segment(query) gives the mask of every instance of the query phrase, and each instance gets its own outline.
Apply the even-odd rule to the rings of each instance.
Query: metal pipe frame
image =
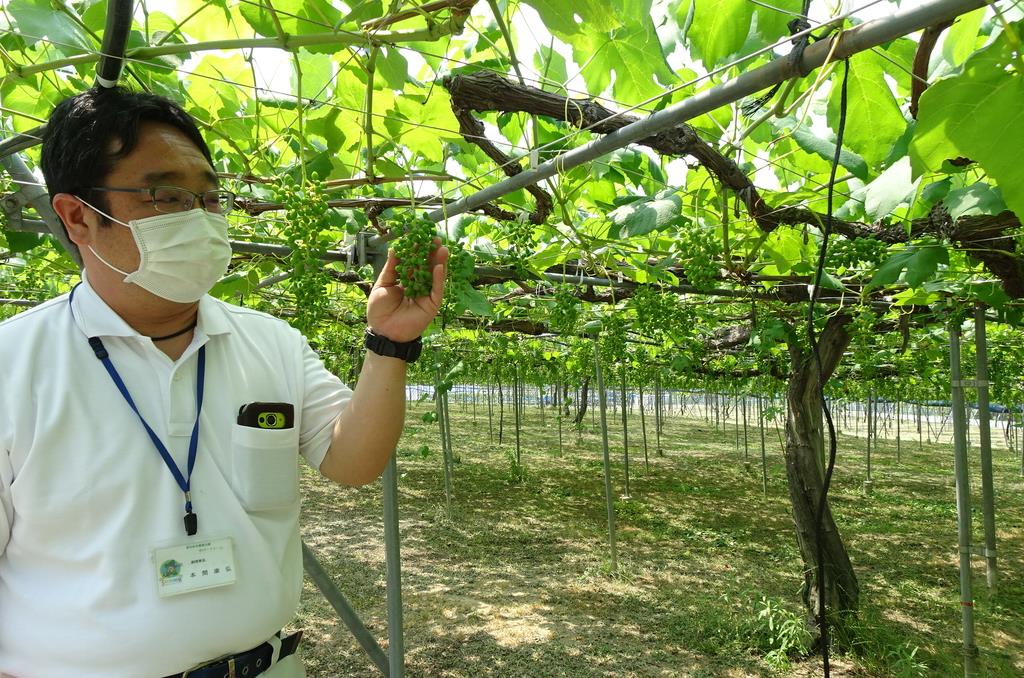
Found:
[[[442,379],[440,363],[440,344],[433,344],[433,352],[435,380],[435,410],[439,428],[439,433],[442,450],[443,474],[445,496],[446,516],[451,519],[452,487],[450,453],[448,446],[447,423],[445,416],[442,388]]]
[[[106,20],[101,49],[101,57],[96,69],[96,87],[111,88],[117,85],[124,64],[124,53],[132,22],[132,0],[108,0]]]
[[[950,369],[952,400],[952,413],[954,432],[954,452],[957,506],[960,583],[960,601],[962,616],[962,648],[964,660],[963,668],[965,678],[973,678],[977,673],[978,650],[974,640],[974,628],[971,559],[971,501],[967,452],[965,403],[960,362],[961,329],[959,320],[955,319],[950,322]]]
[[[614,499],[610,475],[610,457],[607,424],[606,390],[604,382],[600,349],[600,322],[595,326],[588,327],[588,331],[591,335],[593,342],[596,376],[598,391],[600,417],[602,432],[604,479],[604,485],[606,501],[609,543],[612,573],[617,572],[617,556]]]
[[[628,426],[627,419],[627,385],[626,364],[625,362],[620,365],[621,373],[621,380],[622,388],[620,397],[621,409],[621,414],[623,429],[624,473],[624,498],[631,498],[630,487],[630,471],[629,448]]]
[[[986,563],[986,576],[987,586],[994,591],[997,583],[995,505],[995,496],[993,478],[987,354],[987,343],[985,310],[982,305],[976,305],[975,310],[976,378],[978,409],[979,443],[980,450],[984,531],[984,556]]]
[[[401,578],[400,538],[398,512],[397,461],[393,454],[383,474],[383,500],[386,574],[387,586],[386,590],[388,630],[388,671],[385,675],[391,678],[403,678],[405,673],[404,668],[404,635]]]
[[[40,143],[41,137],[45,130],[45,124],[43,124],[23,133],[17,134],[0,141],[0,158],[26,150],[35,146]]]
[[[343,594],[334,583],[317,559],[311,549],[303,542],[302,547],[303,563],[305,571],[333,608],[374,663],[384,676],[394,676],[389,671],[389,661],[370,632],[366,628]]]
[[[727,82],[706,90],[542,164],[496,183],[430,213],[427,218],[438,222],[474,209],[505,195],[606,155],[628,145],[658,134],[679,124],[762,91],[828,63],[833,40],[822,40],[807,47],[799,63],[787,57],[778,58],[763,66],[746,72]],[[839,34],[831,61],[840,61],[860,52],[987,5],[986,0],[936,0],[907,7],[886,18],[870,21]]]
[[[9,215],[27,205],[32,206],[42,219],[40,228],[23,230],[39,232],[53,236],[69,254],[78,266],[82,265],[81,258],[76,245],[71,242],[60,219],[53,209],[48,192],[38,184],[38,180],[18,154],[0,157],[0,163],[20,188],[12,195],[4,197],[3,211]]]

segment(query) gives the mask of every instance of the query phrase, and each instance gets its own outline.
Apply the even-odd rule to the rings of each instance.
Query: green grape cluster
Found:
[[[414,298],[429,296],[432,286],[432,272],[430,264],[430,255],[434,248],[435,226],[431,221],[419,220],[405,226],[403,233],[394,244],[394,248],[398,264],[397,269],[400,283],[407,298]]]
[[[473,296],[482,297],[481,293],[474,293],[472,285],[475,278],[475,272],[476,260],[472,252],[456,242],[448,242],[449,256],[447,267],[446,292],[439,314],[444,325],[453,320],[469,307],[465,300]]]
[[[678,296],[672,293],[661,291],[649,285],[641,285],[636,290],[630,301],[630,305],[635,309],[636,315],[635,330],[648,337],[679,336],[688,332],[693,320],[692,314],[681,302]]]
[[[322,233],[331,229],[330,210],[324,184],[316,173],[312,173],[307,181],[300,183],[289,177],[285,177],[279,190],[279,199],[287,213],[282,235],[291,249],[288,266],[293,270],[288,285],[296,299],[296,313],[290,320],[291,324],[309,336],[313,334],[319,322],[326,314],[330,306],[330,299],[325,293],[325,288],[330,284],[330,279],[323,266],[322,257],[330,246],[330,239]]]
[[[826,267],[831,270],[872,268],[883,259],[887,251],[887,244],[873,238],[861,238],[847,239],[846,238],[830,240],[826,257]]]
[[[555,288],[554,303],[551,309],[548,323],[551,328],[563,334],[572,334],[576,332],[580,317],[580,302],[573,293],[572,287],[567,285],[560,285]]]
[[[708,290],[714,287],[714,284],[721,274],[720,269],[720,261],[722,254],[721,244],[713,230],[695,224],[681,231],[679,235],[679,251],[684,258],[682,263],[688,282],[699,290]]]
[[[612,363],[620,363],[626,358],[627,346],[627,328],[625,318],[620,314],[615,314],[602,319],[601,348],[602,355]]]
[[[532,255],[536,244],[534,238],[535,225],[528,221],[518,221],[505,224],[503,228],[509,244],[508,254],[511,259],[516,260],[520,260],[528,258]]]
[[[881,352],[884,347],[884,340],[893,333],[880,333],[876,327],[880,317],[870,306],[862,305],[853,308],[850,312],[852,316],[852,320],[846,329],[852,337],[847,351],[852,354],[852,359],[848,363],[859,367],[863,375],[870,376],[874,374],[875,368],[882,361]]]
[[[449,250],[449,257],[447,265],[448,274],[447,281],[450,286],[466,285],[471,286],[475,278],[475,272],[476,260],[474,255],[459,243],[449,242],[447,246]]]

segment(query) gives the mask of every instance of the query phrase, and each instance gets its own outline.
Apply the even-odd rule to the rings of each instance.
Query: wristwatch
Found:
[[[365,331],[365,347],[376,354],[386,357],[394,357],[399,358],[409,363],[415,362],[420,356],[422,349],[422,337],[417,337],[414,341],[404,342],[396,342],[382,335],[375,333],[368,327]]]

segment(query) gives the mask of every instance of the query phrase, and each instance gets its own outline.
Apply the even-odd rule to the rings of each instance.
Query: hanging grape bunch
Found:
[[[430,256],[435,247],[435,224],[426,220],[417,220],[405,226],[403,233],[394,244],[394,248],[398,265],[397,269],[400,283],[407,298],[414,298],[429,296],[432,286],[432,269],[430,263]]]
[[[471,309],[466,300],[474,296],[485,301],[486,297],[480,293],[474,291],[472,284],[475,277],[475,265],[476,261],[474,255],[459,243],[450,241],[445,244],[449,250],[446,285],[448,291],[445,296],[439,313],[443,326],[452,321],[467,308]]]
[[[577,332],[580,316],[580,303],[575,295],[572,287],[568,285],[560,285],[555,288],[554,302],[551,308],[548,325],[553,329],[564,334],[572,334]]]
[[[887,244],[874,238],[857,238],[851,239],[838,238],[830,240],[826,257],[826,265],[830,270],[845,271],[852,271],[860,269],[872,269],[883,259],[887,251]]]
[[[505,253],[508,263],[513,266],[520,266],[533,254],[536,244],[534,240],[535,225],[526,220],[504,223],[502,230],[505,238],[508,243],[508,247]]]
[[[702,227],[695,222],[680,230],[679,237],[679,251],[681,255],[687,281],[698,290],[710,290],[721,273],[719,264],[722,254],[721,244],[712,229]]]
[[[312,173],[306,181],[300,182],[285,175],[277,195],[287,215],[281,234],[290,248],[289,263],[292,272],[288,288],[295,295],[296,313],[289,322],[308,335],[313,335],[320,320],[328,311],[331,301],[324,291],[331,282],[320,260],[331,244],[330,239],[322,233],[330,228],[330,209],[325,191],[325,186],[316,173]]]
[[[658,339],[668,333],[691,327],[693,319],[688,311],[682,306],[678,297],[671,293],[661,291],[649,285],[641,285],[636,290],[629,304],[635,309],[636,317],[635,329],[645,336]]]
[[[625,360],[627,348],[627,324],[621,312],[602,318],[603,328],[601,342],[601,352],[606,359],[612,363],[620,363]]]

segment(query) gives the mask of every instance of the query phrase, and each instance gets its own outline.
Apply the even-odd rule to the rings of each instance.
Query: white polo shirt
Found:
[[[294,618],[301,588],[302,568],[299,531],[298,452],[316,469],[326,454],[334,422],[352,393],[324,367],[300,333],[272,316],[203,297],[193,341],[179,360],[173,361],[111,311],[85,280],[69,302],[67,294],[0,323],[0,672],[24,678],[76,677],[139,678],[179,673],[194,664],[258,645]],[[235,584],[161,599],[151,553],[154,548],[187,542],[183,522],[184,495],[144,429],[86,340],[98,335],[140,411],[185,474],[189,442],[195,418],[198,348],[206,346],[205,389],[191,493],[199,530],[196,538],[232,538],[238,579]],[[236,424],[239,406],[255,401],[294,403],[295,428],[266,431]]]

